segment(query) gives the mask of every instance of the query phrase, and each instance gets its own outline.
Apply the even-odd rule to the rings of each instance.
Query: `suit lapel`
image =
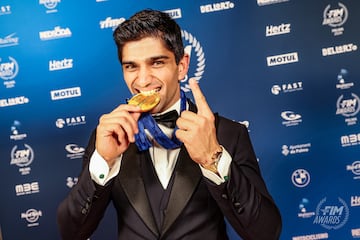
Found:
[[[121,170],[119,174],[120,183],[131,204],[144,222],[153,233],[158,236],[159,234],[152,212],[147,194],[146,193],[143,180],[140,175],[141,171],[140,164],[141,159],[146,157],[142,154],[147,154],[147,152],[139,152],[135,144],[131,144],[128,150],[124,154],[121,165]],[[169,199],[167,210],[164,220],[161,235],[167,232],[173,223],[180,214],[190,199],[198,184],[201,178],[201,172],[197,164],[191,160],[183,144],[178,157],[177,166],[174,171],[174,182]],[[197,111],[196,106],[188,99],[189,106],[189,110],[195,112]]]
[[[174,183],[172,188],[163,225],[161,232],[161,236],[167,231],[182,211],[187,204],[196,188],[202,176],[199,168],[197,164],[191,159],[183,145],[178,158],[177,166],[174,171]]]
[[[159,235],[158,230],[155,221],[153,217],[152,212],[150,205],[145,189],[144,185],[143,180],[140,175],[141,171],[140,166],[140,159],[145,156],[141,156],[147,152],[139,153],[137,148],[135,144],[131,144],[129,148],[124,155],[122,161],[120,174],[119,172],[120,183],[131,204],[151,231],[156,235]]]

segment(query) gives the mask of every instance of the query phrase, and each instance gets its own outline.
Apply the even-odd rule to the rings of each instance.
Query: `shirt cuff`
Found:
[[[218,163],[217,170],[218,170],[218,174],[204,168],[199,164],[203,175],[210,180],[216,184],[219,185],[225,182],[228,178],[229,171],[230,165],[232,161],[232,158],[223,146],[223,151]]]
[[[96,150],[95,150],[90,159],[89,167],[90,175],[93,181],[102,186],[103,186],[113,178],[119,173],[121,163],[122,155],[116,158],[115,162],[112,168],[110,169],[107,163]]]

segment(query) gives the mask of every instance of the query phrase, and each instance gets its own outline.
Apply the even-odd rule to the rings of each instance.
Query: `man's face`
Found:
[[[160,94],[161,100],[159,104],[150,113],[155,113],[164,111],[176,102],[180,97],[180,87],[179,80],[183,79],[187,73],[189,61],[189,58],[186,54],[180,61],[178,65],[176,64],[174,55],[171,51],[167,50],[163,44],[161,39],[153,37],[149,37],[136,41],[132,41],[125,44],[122,53],[122,65],[125,82],[132,94],[133,94],[155,90]]]

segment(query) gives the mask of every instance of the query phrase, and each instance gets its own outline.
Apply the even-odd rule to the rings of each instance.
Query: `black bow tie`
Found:
[[[176,121],[178,117],[178,114],[176,110],[172,110],[164,114],[158,115],[153,116],[153,117],[157,123],[165,126],[169,128],[175,128],[176,124]]]

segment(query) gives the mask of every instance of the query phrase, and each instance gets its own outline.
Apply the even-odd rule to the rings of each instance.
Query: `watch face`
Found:
[[[221,145],[220,147],[217,151],[213,153],[212,158],[214,161],[215,159],[216,165],[218,161],[222,154],[223,150],[223,149]]]

